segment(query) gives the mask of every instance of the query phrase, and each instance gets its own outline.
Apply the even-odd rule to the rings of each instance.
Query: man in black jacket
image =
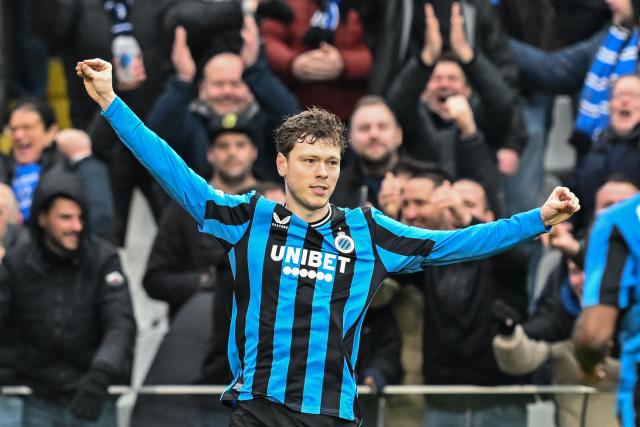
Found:
[[[97,420],[95,426],[115,426],[115,402],[109,399],[108,386],[119,381],[127,382],[136,332],[136,328],[128,285],[116,249],[92,235],[86,223],[88,208],[82,184],[78,178],[66,173],[50,174],[36,190],[32,206],[31,239],[14,247],[5,257],[0,268],[0,334],[12,326],[19,329],[20,352],[16,362],[17,380],[33,389],[33,394],[25,399],[24,426],[41,425],[46,420],[52,424],[75,425],[82,420]]]
[[[388,92],[389,103],[405,132],[405,149],[416,158],[436,162],[450,174],[455,176],[453,147],[456,140],[473,138],[479,135],[485,137],[495,153],[500,173],[511,176],[517,170],[519,154],[526,142],[521,113],[516,103],[516,94],[510,84],[508,68],[516,68],[504,39],[502,43],[483,45],[480,40],[470,40],[465,31],[470,25],[462,7],[454,3],[450,12],[450,30],[446,31],[448,37],[443,37],[440,30],[447,22],[438,19],[431,4],[426,7],[426,27],[424,44],[418,58],[408,60]],[[486,27],[485,31],[494,39],[500,39],[501,32],[497,21],[495,28]],[[500,44],[504,53],[499,60],[494,56]],[[476,30],[482,24],[477,22]]]
[[[148,262],[143,284],[149,296],[169,303],[171,329],[164,339],[145,380],[145,384],[192,384],[198,382],[210,384],[223,384],[232,380],[226,354],[232,299],[233,279],[227,252],[220,243],[199,232],[195,221],[175,203],[171,202],[164,212]],[[257,185],[251,170],[258,153],[250,123],[232,113],[223,116],[217,126],[208,135],[210,142],[206,156],[214,172],[210,179],[213,186],[229,194],[241,194],[249,191]],[[146,395],[138,398],[132,417],[132,426],[158,425],[156,420],[161,417],[163,426],[182,426],[199,425],[200,416],[216,421],[217,425],[228,425],[230,411],[222,406],[216,398],[206,397],[208,412],[199,414],[196,398],[186,396],[174,397]],[[201,372],[205,364],[205,373]]]
[[[501,373],[492,352],[491,340],[494,322],[488,309],[492,301],[499,296],[511,303],[522,317],[526,316],[527,303],[526,282],[526,257],[516,248],[489,259],[427,269],[422,277],[424,302],[423,357],[423,371],[425,384],[432,385],[454,384],[470,384],[486,386],[517,384],[521,379]],[[451,184],[432,170],[424,175],[409,178],[404,187],[404,200],[401,212],[403,222],[420,228],[443,229],[463,228],[475,223],[492,221],[494,216],[487,203],[487,194],[478,183],[467,179]],[[512,397],[468,396],[452,399],[448,396],[431,396],[425,401],[428,408],[424,419],[425,425],[452,425],[470,417],[472,425],[510,426],[526,424],[525,400]]]

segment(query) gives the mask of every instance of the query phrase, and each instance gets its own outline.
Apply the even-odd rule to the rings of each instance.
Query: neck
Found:
[[[215,188],[220,190],[227,194],[237,194],[250,188],[255,187],[256,183],[255,179],[252,175],[248,175],[243,178],[236,181],[223,180],[219,174],[215,174],[212,179],[211,183]]]
[[[297,202],[289,193],[286,199],[286,208],[295,215],[303,220],[308,223],[312,223],[318,221],[322,219],[326,216],[329,211],[329,205],[328,203],[322,207],[318,208],[308,208]]]
[[[376,162],[372,162],[367,160],[363,158],[360,159],[360,166],[362,173],[366,176],[383,176],[394,168],[399,158],[397,152],[393,152],[389,157]]]

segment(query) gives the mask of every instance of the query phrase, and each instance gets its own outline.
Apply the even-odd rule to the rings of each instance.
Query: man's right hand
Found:
[[[477,128],[472,108],[467,98],[462,95],[454,95],[448,97],[445,103],[446,111],[444,119],[453,121],[458,129],[461,137],[471,137],[477,132]]]
[[[112,65],[108,62],[98,58],[93,59],[89,59],[78,62],[76,66],[76,72],[78,76],[82,78],[86,90],[90,97],[105,111],[114,100],[116,95],[113,89],[112,78]]]
[[[400,215],[403,201],[403,196],[402,194],[403,186],[406,180],[396,176],[391,172],[387,172],[383,180],[382,181],[378,195],[378,203],[384,213],[393,218],[398,219]]]

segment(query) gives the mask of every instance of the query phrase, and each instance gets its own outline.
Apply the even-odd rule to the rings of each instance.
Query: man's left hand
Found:
[[[570,218],[574,213],[578,212],[580,208],[579,199],[567,187],[556,187],[552,192],[547,200],[541,208],[541,217],[545,226],[547,227],[559,224]]]

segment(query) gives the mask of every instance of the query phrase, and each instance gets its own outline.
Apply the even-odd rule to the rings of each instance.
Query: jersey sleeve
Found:
[[[442,265],[485,258],[497,254],[547,231],[540,216],[540,208],[512,216],[511,218],[451,231],[437,231],[408,226],[386,216],[379,211],[373,210],[372,217],[374,221],[376,250],[384,266],[390,273],[418,271],[429,265]]]
[[[179,155],[163,140],[148,128],[143,123],[120,98],[116,97],[109,107],[102,113],[121,140],[175,201],[191,215],[199,225],[199,229],[233,245],[238,241],[247,230],[250,218],[251,201],[255,193],[237,196],[227,194],[210,186],[207,182],[189,168]]]
[[[629,249],[620,231],[616,226],[602,218],[598,218],[589,236],[585,265],[585,282],[583,288],[582,306],[586,307],[601,304],[614,306],[623,309],[628,307],[630,296],[625,285],[625,272],[629,267]]]

